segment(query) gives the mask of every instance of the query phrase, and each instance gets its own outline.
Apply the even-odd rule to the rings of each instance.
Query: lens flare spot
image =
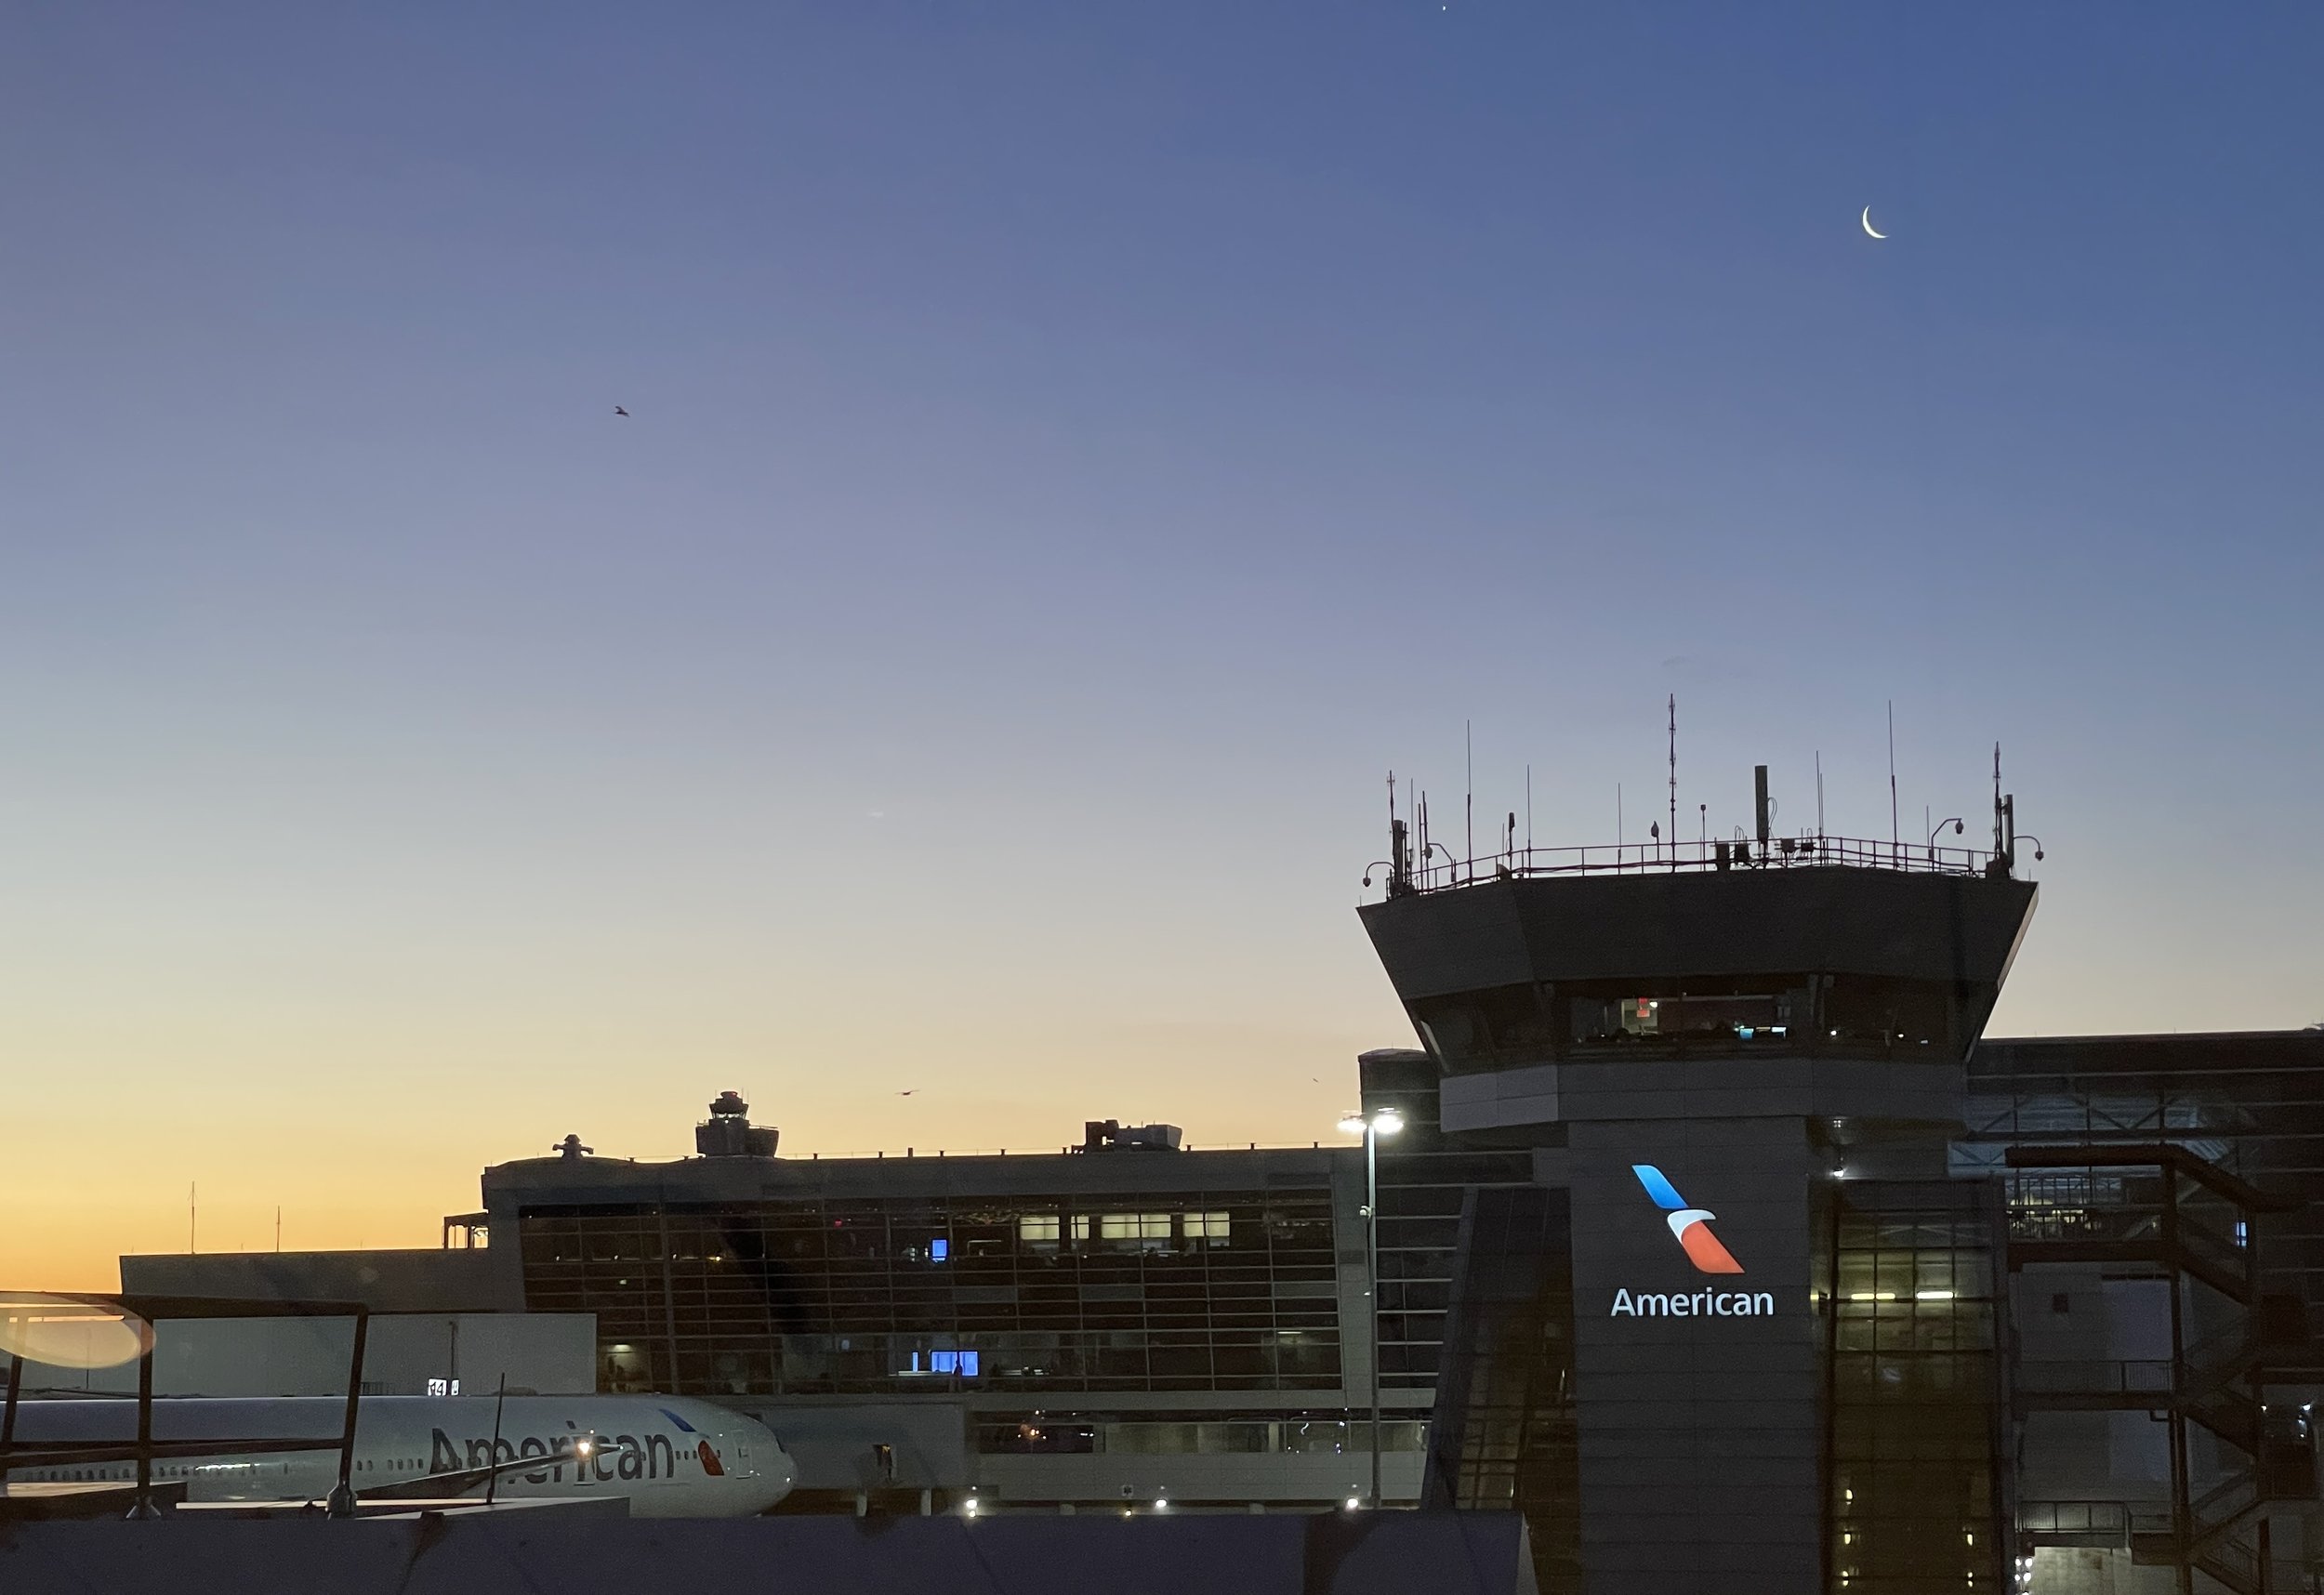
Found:
[[[86,1298],[0,1290],[0,1349],[28,1362],[65,1369],[102,1369],[136,1361],[153,1344],[153,1330],[148,1323],[101,1298]]]

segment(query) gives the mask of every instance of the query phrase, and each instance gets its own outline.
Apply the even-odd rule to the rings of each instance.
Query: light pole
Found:
[[[1344,1133],[1363,1135],[1366,1158],[1366,1201],[1363,1213],[1366,1223],[1370,1355],[1368,1360],[1371,1443],[1370,1447],[1370,1506],[1377,1511],[1381,1506],[1380,1314],[1379,1306],[1377,1145],[1380,1137],[1396,1135],[1404,1127],[1403,1115],[1393,1107],[1382,1106],[1367,1114],[1358,1111],[1343,1116],[1337,1127]]]
[[[1962,834],[1964,827],[1963,821],[1956,816],[1936,824],[1930,832],[1928,842],[1928,857],[1933,869],[1936,859],[1935,838],[1948,826],[1958,835]],[[1924,808],[1924,824],[1927,818],[1927,811]]]

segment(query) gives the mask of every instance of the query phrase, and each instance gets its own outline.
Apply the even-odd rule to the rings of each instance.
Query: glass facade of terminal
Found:
[[[1967,1136],[1952,1149],[1955,1173],[1973,1177],[1998,1170],[2009,1144],[2177,1144],[2265,1191],[2301,1200],[2300,1210],[2269,1219],[2264,1246],[2266,1289],[2298,1298],[2311,1324],[2324,1324],[2324,1030],[2291,1032],[1985,1040],[1970,1059]]]
[[[1342,1379],[1331,1194],[1317,1189],[1158,1193],[1129,1198],[1008,1196],[771,1200],[744,1205],[652,1204],[528,1208],[518,1230],[527,1307],[597,1314],[602,1389],[736,1396],[973,1391],[1337,1391]]]
[[[1362,1100],[1367,1113],[1392,1107],[1403,1119],[1404,1128],[1379,1147],[1381,1380],[1390,1392],[1426,1392],[1436,1385],[1454,1282],[1459,1227],[1469,1193],[1531,1187],[1534,1168],[1531,1150],[1468,1147],[1446,1137],[1439,1128],[1438,1067],[1426,1053],[1406,1049],[1380,1049],[1360,1059]]]
[[[1998,1194],[1986,1185],[1868,1181],[1838,1187],[1829,1223],[1828,1470],[1830,1587],[1879,1595],[1998,1594],[2012,1588],[1998,1463],[2003,1454],[2002,1298],[1994,1265],[2000,1249]]]

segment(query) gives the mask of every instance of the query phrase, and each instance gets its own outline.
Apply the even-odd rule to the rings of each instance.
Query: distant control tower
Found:
[[[1780,1592],[1880,1587],[1849,1561],[1890,1517],[1920,1515],[1881,1542],[1954,1589],[2005,1589],[1983,1392],[1961,1441],[1921,1407],[1937,1380],[1989,1381],[1996,1312],[1987,1215],[1947,1174],[1947,1144],[1962,1131],[1965,1058],[1982,1032],[2035,906],[2036,887],[2016,877],[2013,806],[1996,791],[1994,847],[1976,850],[1772,833],[1763,766],[1754,834],[1726,840],[1560,850],[1520,848],[1458,863],[1393,817],[1384,896],[1359,913],[1434,1071],[1443,1145],[1533,1149],[1536,1192],[1469,1193],[1428,1463],[1435,1500],[1482,1505],[1473,1482],[1526,1467],[1525,1449],[1487,1457],[1495,1436],[1565,1426],[1566,1471],[1539,1491],[1590,1595]],[[1512,1259],[1481,1251],[1523,1228],[1532,1255],[1558,1254],[1525,1325],[1490,1329],[1478,1315],[1513,1311]],[[1908,1347],[1984,1349],[1980,1364],[1883,1364],[1859,1390],[1854,1351],[1895,1340]],[[1547,1344],[1569,1363],[1517,1398],[1517,1375],[1482,1365],[1498,1346]],[[1479,1417],[1497,1399],[1514,1428]]]

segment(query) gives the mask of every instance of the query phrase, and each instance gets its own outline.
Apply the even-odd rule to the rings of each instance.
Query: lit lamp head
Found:
[[[1353,1135],[1362,1135],[1367,1132],[1383,1137],[1395,1135],[1405,1127],[1401,1114],[1393,1108],[1382,1108],[1368,1115],[1359,1113],[1347,1114],[1340,1120],[1338,1127],[1341,1132]]]

